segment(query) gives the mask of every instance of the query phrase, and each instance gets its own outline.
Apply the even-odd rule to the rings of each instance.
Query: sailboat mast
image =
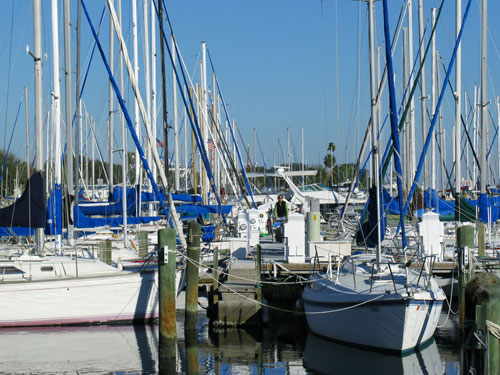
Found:
[[[380,245],[381,241],[380,214],[380,191],[378,167],[379,163],[377,132],[376,134],[377,128],[376,124],[377,122],[377,105],[376,94],[377,96],[375,77],[375,54],[374,33],[374,29],[373,25],[374,21],[374,4],[373,0],[369,0],[368,4],[369,22],[369,37],[370,79],[371,109],[371,117],[372,123],[371,132],[372,154],[372,166],[374,181],[376,192],[377,222],[376,228],[377,232],[376,258],[377,264],[377,269],[379,269],[381,257],[381,249]]]
[[[67,194],[74,194],[73,165],[73,135],[71,94],[71,54],[70,21],[70,7],[69,0],[64,0],[64,46],[65,56],[64,60],[65,87],[65,111],[66,133],[66,172]],[[73,225],[68,222],[68,238],[69,242],[72,242],[73,236]]]
[[[461,188],[461,159],[460,155],[461,151],[460,149],[461,141],[461,130],[460,132],[461,124],[461,70],[462,66],[461,51],[461,41],[458,46],[456,58],[455,83],[455,122],[456,126],[455,135],[455,152],[456,156],[455,173],[456,178],[455,183],[455,190],[457,194],[460,194]],[[456,0],[456,37],[458,38],[460,32],[462,20],[462,0]]]
[[[110,196],[112,194],[114,181],[113,180],[113,166],[114,162],[113,151],[114,118],[114,92],[111,80],[109,80],[109,113],[108,136],[108,170],[109,192]],[[109,63],[111,72],[113,73],[114,63],[114,36],[113,23],[111,17],[109,17]],[[114,0],[111,0],[112,3]]]
[[[481,149],[480,172],[480,191],[481,195],[486,194],[487,173],[488,174],[486,161],[487,149],[487,140],[486,138],[488,113],[487,112],[487,38],[487,0],[482,0],[481,17]]]
[[[427,106],[426,101],[427,97],[426,90],[426,82],[425,65],[424,54],[420,52],[421,78],[421,100],[420,98],[421,103],[422,139],[425,139],[427,135]],[[419,0],[418,5],[419,31],[420,49],[422,52],[425,48],[424,31],[424,4],[423,0]],[[428,177],[428,160],[424,160],[423,168],[424,178],[422,188],[424,192],[429,186]],[[392,180],[391,185],[392,187]]]
[[[435,111],[436,103],[436,42],[436,38],[434,33],[432,37],[431,52],[431,97],[432,109],[433,117],[438,115]],[[436,146],[435,137],[433,136],[431,140],[431,187],[434,191],[436,188]],[[431,9],[432,15],[432,27],[435,28],[437,9],[435,8]]]
[[[42,72],[41,27],[41,5],[40,0],[33,0],[34,32],[34,70],[35,92],[35,144],[36,146],[35,171],[40,172],[43,170],[43,139],[42,98]],[[44,242],[44,235],[43,228],[36,228],[35,235],[36,246],[35,250],[38,254],[42,253]]]
[[[133,61],[134,59],[133,67],[134,75],[136,79],[139,85],[138,69],[139,71],[138,64],[137,39],[137,4],[136,0],[132,0],[132,18],[133,52]],[[141,138],[140,134],[139,115],[139,107],[138,102],[136,97],[134,100],[134,121],[135,129],[137,136],[140,141]],[[136,148],[135,155],[135,185],[140,184],[140,159],[139,152]]]
[[[75,98],[76,104],[75,108],[76,112],[75,121],[75,157],[76,165],[75,188],[75,195],[77,204],[79,199],[80,182],[79,173],[80,169],[81,133],[82,105],[80,95],[80,52],[81,30],[81,2],[78,0],[77,15],[77,27],[76,50],[75,75]]]
[[[172,94],[173,106],[174,137],[174,151],[175,171],[175,175],[174,181],[175,191],[179,191],[180,180],[179,167],[179,156],[178,133],[178,111],[177,92],[176,65],[176,54],[175,37],[173,34],[171,37],[172,51],[173,66],[172,73],[173,90]]]
[[[53,111],[54,135],[54,149],[55,153],[54,158],[55,161],[54,166],[55,182],[56,186],[53,189],[59,189],[62,181],[61,166],[61,160],[60,125],[60,85],[59,62],[59,41],[58,18],[58,7],[57,0],[52,0],[51,5],[52,31],[53,79],[54,84],[53,91]],[[57,233],[56,236],[56,250],[61,251],[61,234]],[[57,212],[55,218],[58,222],[62,218],[58,216],[59,212]]]
[[[125,118],[123,112],[124,111],[120,111],[121,130],[122,148],[122,161],[121,159],[122,167],[122,203],[123,225],[123,235],[124,245],[127,249],[128,242],[127,235],[128,231],[127,220],[127,176],[128,172],[127,165],[127,142],[125,128]],[[119,52],[119,62],[120,84],[120,91],[123,92],[123,88],[124,84],[123,79],[123,60],[122,56],[123,52],[120,47]],[[121,11],[121,0],[117,0],[117,5],[118,17],[120,25],[122,24]],[[94,159],[93,155],[91,159]]]
[[[26,154],[27,166],[26,170],[27,174],[27,179],[29,179],[30,175],[30,150],[29,125],[29,108],[28,95],[28,91],[27,87],[24,87],[25,105],[25,114],[26,136]]]

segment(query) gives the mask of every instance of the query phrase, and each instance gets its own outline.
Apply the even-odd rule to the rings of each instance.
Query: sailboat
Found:
[[[376,231],[377,237],[376,252],[351,256],[338,263],[336,275],[330,269],[327,273],[312,275],[302,294],[302,298],[308,324],[312,332],[327,338],[361,346],[400,352],[411,350],[431,339],[437,326],[445,295],[432,276],[431,271],[434,257],[421,258],[422,266],[419,272],[410,269],[410,261],[398,264],[392,256],[382,254],[380,244],[382,240],[385,221],[380,215],[380,199],[379,176],[375,173],[373,192],[376,198],[371,200],[371,215],[376,215]],[[394,95],[394,82],[389,78],[389,86],[391,110],[391,123],[395,165],[398,178],[399,201],[401,220],[403,251],[406,251],[402,195],[400,151]],[[373,18],[374,9],[374,0],[368,1],[370,33],[370,69],[372,104],[372,120],[373,170],[377,171],[379,167],[377,150],[378,146],[375,122],[375,94]],[[393,77],[392,64],[390,50],[388,26],[385,21],[386,50],[388,77]],[[384,17],[387,21],[387,2],[384,0]]]

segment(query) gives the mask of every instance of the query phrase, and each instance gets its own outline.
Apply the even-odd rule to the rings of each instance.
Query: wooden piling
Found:
[[[467,285],[466,291],[467,305],[467,310],[477,312],[479,305],[485,305],[486,314],[485,318],[480,315],[475,317],[482,326],[484,321],[484,333],[482,341],[486,346],[486,351],[485,368],[483,373],[490,374],[500,374],[500,345],[499,341],[492,333],[487,330],[488,322],[500,325],[500,278],[493,273],[477,273],[475,277]]]
[[[214,278],[213,282],[212,295],[212,300],[214,306],[218,303],[218,295],[219,281],[218,260],[218,249],[216,246],[213,251],[213,278]]]
[[[485,228],[484,223],[480,222],[478,224],[478,255],[480,256],[484,256],[485,246]]]
[[[109,265],[111,264],[112,260],[112,240],[108,239],[100,242],[100,252],[99,257],[101,261]]]
[[[146,257],[148,253],[148,233],[145,231],[139,231],[137,234],[138,241],[139,255],[141,257]]]
[[[172,359],[176,357],[176,352],[175,348],[176,340],[176,309],[175,305],[176,293],[176,284],[175,280],[176,266],[176,256],[175,252],[176,246],[176,234],[175,229],[165,228],[158,231],[158,270],[159,292],[159,326],[160,338],[159,357],[165,359]]]
[[[187,362],[187,369],[186,374],[191,375],[196,375],[200,373],[199,369],[198,350],[198,335],[197,330],[191,329],[185,331],[186,356]]]
[[[464,271],[465,271],[464,260],[466,255],[465,251],[469,249],[474,247],[474,227],[470,225],[463,225],[465,226],[458,227],[456,233],[457,240],[458,258],[458,288],[459,328],[462,329],[464,328],[465,313],[465,289],[467,282],[467,276]]]
[[[198,288],[199,268],[198,268],[200,256],[200,244],[201,224],[194,222],[190,222],[188,227],[187,250],[186,275],[186,297],[185,320],[185,330],[196,329],[197,325],[198,297]]]
[[[484,373],[485,359],[486,349],[483,344],[487,343],[486,317],[486,306],[481,304],[475,306],[475,333],[478,339],[474,349],[475,357],[474,361],[475,367],[479,372],[477,373]],[[481,342],[478,341],[481,340]]]
[[[261,258],[262,260],[261,253],[261,245],[257,243],[256,248],[256,274],[257,288],[256,290],[257,300],[259,303],[259,308],[261,307],[262,299],[262,294],[261,273]]]

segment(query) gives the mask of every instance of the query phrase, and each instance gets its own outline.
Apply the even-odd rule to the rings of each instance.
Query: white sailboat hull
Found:
[[[373,347],[390,350],[403,351],[417,347],[431,338],[437,325],[443,302],[429,302],[413,300],[408,301],[402,300],[395,303],[377,303],[340,312],[330,313],[321,313],[325,311],[342,308],[342,306],[333,304],[316,304],[305,301],[304,305],[307,313],[318,314],[313,317],[307,314],[307,320],[311,331],[321,336],[362,346]]]
[[[430,339],[433,335],[437,326],[445,297],[443,292],[434,280],[430,281],[428,289],[418,288],[411,293],[407,293],[402,275],[395,272],[393,278],[387,274],[372,284],[368,274],[356,272],[356,283],[351,273],[339,278],[338,282],[317,276],[312,276],[310,285],[305,288],[302,294],[307,321],[311,331],[323,337],[356,345],[400,352],[409,350],[421,345]]]
[[[149,319],[158,317],[158,290],[156,277],[157,271],[148,273],[127,273],[122,275],[84,278],[8,283],[1,285],[0,292],[0,327],[17,326],[30,326],[99,323]]]

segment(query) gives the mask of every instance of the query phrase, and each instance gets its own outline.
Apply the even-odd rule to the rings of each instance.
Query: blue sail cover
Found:
[[[62,223],[63,219],[62,214],[62,190],[60,184],[55,184],[53,189],[49,197],[47,204],[47,222],[45,228],[45,234],[48,235],[62,235]]]
[[[213,214],[219,214],[219,206],[215,205],[192,205],[182,204],[178,206],[177,205],[176,209],[178,213],[195,213],[200,215]],[[222,210],[225,215],[229,214],[232,209],[232,205],[222,205]]]
[[[500,196],[492,196],[488,197],[485,193],[481,194],[477,205],[479,208],[479,217],[480,221],[484,223],[488,223],[488,217],[490,217],[490,221],[494,222],[498,220],[500,216]],[[471,200],[470,203],[474,204]]]
[[[11,205],[0,209],[0,227],[4,227],[8,230],[13,227],[38,228],[44,228],[46,223],[46,199],[43,186],[44,186],[43,178],[40,172],[35,172],[27,182],[25,190],[19,199]]]
[[[198,195],[182,194],[171,194],[173,201],[178,201],[190,203],[202,203],[202,197]],[[115,186],[112,193],[109,197],[109,202],[116,202],[121,201],[123,194],[123,188],[120,186]],[[153,202],[157,201],[155,194],[151,192],[141,192],[141,202]],[[166,200],[165,192],[164,194],[163,190],[160,194],[161,199]],[[135,188],[127,188],[127,195],[128,193]]]
[[[433,189],[429,189],[424,192],[424,199],[425,207],[431,209],[435,212],[441,215],[455,215],[455,201],[448,201],[440,197],[437,191]]]
[[[381,207],[383,207],[383,213],[384,211],[386,215],[387,214],[399,215],[400,213],[398,199],[397,197],[394,198],[390,196],[390,195],[386,188],[384,186],[383,191],[383,196],[382,194],[383,201],[381,201]]]
[[[381,218],[378,221],[377,218],[376,188],[372,186],[369,191],[369,195],[368,212],[367,210],[368,217],[367,221],[360,225],[360,227],[356,235],[356,241],[359,246],[363,246],[366,242],[367,247],[374,247],[377,243],[377,228],[376,230],[379,221],[381,228],[380,232],[381,236],[380,241],[383,241],[385,233],[387,221],[384,208],[385,202],[384,196],[386,192],[389,197],[390,197],[387,191],[381,192],[380,203]]]
[[[123,216],[111,217],[102,217],[96,218],[90,217],[84,214],[81,209],[81,206],[74,206],[74,223],[76,228],[91,228],[107,226],[112,227],[118,227],[123,225]],[[131,225],[147,223],[157,221],[162,218],[159,216],[137,217],[127,216],[127,224]]]
[[[123,215],[123,210],[121,197],[116,201],[108,205],[95,205],[95,202],[80,202],[79,205],[81,212],[85,215],[98,215],[102,216]],[[133,187],[127,191],[127,215],[135,216],[136,210],[136,191]]]

